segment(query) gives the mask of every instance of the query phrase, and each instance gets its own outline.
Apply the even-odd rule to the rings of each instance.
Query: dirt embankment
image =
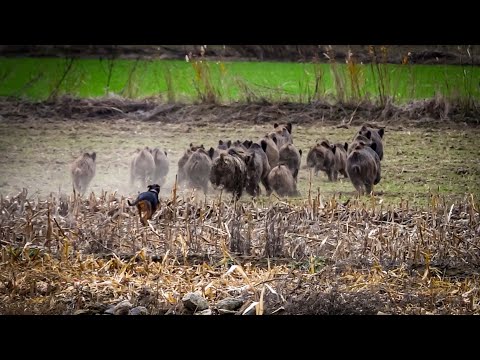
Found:
[[[257,124],[272,122],[292,122],[296,124],[308,124],[316,122],[342,126],[355,125],[365,122],[379,122],[401,124],[412,126],[425,126],[458,123],[474,126],[480,125],[480,110],[476,108],[466,108],[436,98],[414,102],[401,106],[388,103],[384,106],[374,105],[370,103],[352,104],[338,104],[332,105],[325,102],[316,102],[308,104],[294,103],[236,103],[227,105],[211,104],[172,104],[160,103],[154,99],[130,100],[121,98],[79,99],[65,97],[52,101],[35,102],[7,99],[0,100],[0,118],[16,121],[26,120],[32,117],[51,120],[58,119],[72,119],[84,121],[127,119],[146,121],[159,121],[165,123],[190,123],[205,122],[218,123],[245,122]]]
[[[225,60],[264,61],[290,61],[307,62],[316,59],[320,62],[327,62],[328,58],[324,55],[328,53],[337,61],[344,62],[350,50],[359,62],[368,63],[372,58],[370,45],[332,45],[333,52],[329,52],[329,45],[208,45],[205,54],[207,58],[221,58]],[[108,57],[158,59],[184,59],[186,54],[192,53],[194,55],[200,54],[200,45],[0,45],[0,56],[33,56],[62,57],[66,56],[81,57]],[[416,64],[467,64],[480,65],[480,46],[476,45],[385,45],[386,50],[385,54],[387,63],[402,63],[406,55],[410,53],[408,62]],[[375,46],[378,61],[383,61],[381,46]]]

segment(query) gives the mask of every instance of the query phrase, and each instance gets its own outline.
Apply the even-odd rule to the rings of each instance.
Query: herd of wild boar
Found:
[[[292,131],[292,123],[281,125],[274,123],[274,130],[255,142],[248,140],[236,142],[220,140],[217,147],[206,150],[203,145],[196,146],[192,142],[178,161],[177,179],[179,186],[200,189],[207,193],[210,184],[217,189],[222,189],[233,194],[235,199],[239,199],[245,190],[251,196],[261,195],[260,182],[269,196],[273,190],[280,196],[299,196],[297,181],[303,152],[294,145]],[[379,183],[381,176],[381,161],[383,157],[383,143],[384,129],[363,125],[350,143],[331,143],[326,139],[318,141],[307,153],[306,168],[313,168],[316,175],[320,170],[326,173],[329,181],[337,181],[339,173],[350,180],[360,195],[371,193],[373,186]],[[146,147],[135,152],[130,164],[130,186],[139,181],[144,188],[149,184],[163,184],[169,171],[169,162],[166,151]],[[74,191],[84,194],[95,173],[96,153],[85,153],[75,160],[71,167],[71,173]]]

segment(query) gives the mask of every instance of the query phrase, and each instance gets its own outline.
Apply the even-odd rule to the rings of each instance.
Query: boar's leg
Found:
[[[329,181],[333,182],[334,180],[334,171],[335,170],[331,169],[327,171],[328,179]]]
[[[267,195],[268,197],[272,192],[272,190],[269,183],[268,178],[269,177],[264,177],[261,181],[265,188]]]
[[[369,195],[372,193],[372,184],[368,182],[366,184],[365,182],[366,194]]]
[[[336,170],[332,170],[332,173],[333,181],[336,181],[334,182],[338,181],[338,171]]]

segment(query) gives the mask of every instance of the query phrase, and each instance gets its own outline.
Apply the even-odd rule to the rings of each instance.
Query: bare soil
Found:
[[[195,55],[200,54],[200,45],[0,45],[0,56],[71,57],[109,57],[155,59],[184,59],[187,54],[191,53]],[[216,59],[251,61],[297,61],[302,62],[314,60],[327,63],[328,58],[322,54],[328,52],[328,45],[208,45],[205,54],[208,59]],[[414,64],[480,64],[480,46],[473,45],[384,45],[388,49],[385,60],[389,63],[400,64],[406,55],[410,53],[409,61]],[[366,63],[370,62],[372,57],[369,51],[369,45],[332,45],[333,53],[329,55],[338,61],[344,62],[350,50],[360,62]],[[376,46],[378,54],[382,46]]]
[[[103,190],[115,190],[127,194],[141,190],[128,188],[129,162],[136,149],[146,146],[163,148],[168,154],[170,169],[166,184],[162,184],[162,193],[169,193],[175,181],[178,160],[191,142],[215,148],[219,140],[257,140],[273,128],[273,123],[293,122],[294,143],[303,151],[302,165],[309,150],[319,139],[326,138],[333,141],[349,142],[361,124],[368,122],[386,127],[386,160],[383,165],[383,180],[378,189],[389,202],[403,197],[426,197],[428,188],[438,187],[447,195],[477,190],[478,186],[474,180],[479,175],[478,150],[475,140],[478,135],[478,114],[432,101],[412,103],[404,107],[389,106],[381,108],[366,104],[358,106],[318,104],[239,104],[225,105],[203,104],[199,105],[161,104],[152,99],[140,101],[128,101],[116,98],[97,100],[64,98],[56,101],[38,103],[4,100],[0,104],[0,194],[6,195],[20,192],[25,187],[33,194],[45,196],[53,192],[71,192],[71,182],[68,168],[72,160],[85,151],[97,151],[97,172],[89,190],[99,193]],[[326,182],[323,174],[311,179],[309,169],[301,169],[299,187],[304,196],[310,191],[353,195],[353,188],[347,178],[335,184]]]

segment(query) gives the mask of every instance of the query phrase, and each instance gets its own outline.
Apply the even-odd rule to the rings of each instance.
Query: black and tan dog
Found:
[[[160,187],[157,183],[152,185],[148,185],[148,191],[140,193],[135,201],[132,204],[129,199],[127,201],[130,206],[137,206],[139,213],[141,223],[146,226],[147,224],[147,220],[150,220],[157,209],[158,209],[159,203],[158,194],[159,196]]]

